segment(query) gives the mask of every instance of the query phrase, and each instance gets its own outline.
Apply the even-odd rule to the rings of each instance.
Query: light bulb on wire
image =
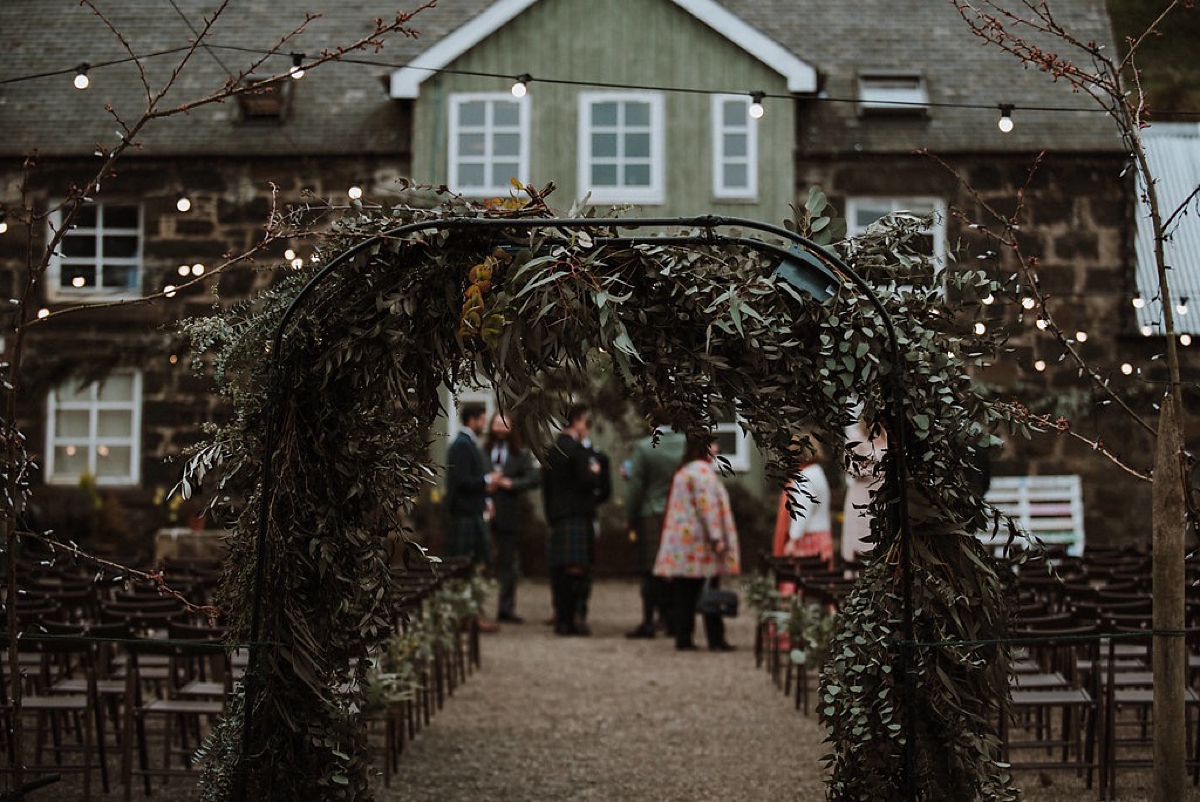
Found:
[[[1034,369],[1039,372],[1044,372],[1047,366],[1045,360],[1037,359],[1033,364]]]
[[[90,67],[86,62],[79,65],[76,69],[76,74],[73,80],[74,87],[79,90],[85,90],[89,88],[90,84],[90,80],[87,73]]]
[[[347,192],[348,197],[352,200],[361,200],[363,193],[363,191],[361,187],[357,185],[352,185]]]
[[[1145,300],[1140,294],[1140,292],[1134,294],[1131,300],[1132,306],[1136,309],[1141,309],[1145,307]]]
[[[1036,305],[1036,300],[1031,296],[1027,296],[1022,299],[1021,304],[1022,307],[1027,310],[1032,310]]]
[[[1087,331],[1079,330],[1075,332],[1075,337],[1076,341],[1082,343],[1087,341],[1088,337]]]
[[[188,212],[192,207],[192,203],[189,197],[183,195],[178,198],[176,202],[176,207],[179,212],[184,213]]]
[[[1131,375],[1134,371],[1133,367],[1130,363],[1126,362],[1120,366],[1121,373],[1127,376]]]
[[[1179,341],[1180,345],[1187,347],[1191,345],[1192,341],[1191,335],[1187,333],[1180,334]]]
[[[524,73],[517,76],[514,83],[511,88],[511,94],[517,98],[522,98],[526,96],[528,92],[528,83],[532,81],[531,75]]]
[[[1188,306],[1189,298],[1185,296],[1181,298],[1181,302],[1177,305],[1176,310],[1180,315],[1184,315],[1188,314]]]
[[[761,91],[750,92],[751,102],[748,111],[749,116],[754,119],[761,119],[765,113],[765,109],[762,102],[766,94]]]
[[[303,64],[304,54],[300,53],[292,53],[292,65],[288,71],[292,79],[299,80],[303,78],[305,74],[302,64]]]
[[[1013,104],[999,104],[1000,116],[997,125],[1000,131],[1004,133],[1008,133],[1012,131],[1014,127],[1014,122],[1012,117],[1012,113],[1014,108]]]

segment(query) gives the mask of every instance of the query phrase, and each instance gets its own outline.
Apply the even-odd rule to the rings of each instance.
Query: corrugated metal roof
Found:
[[[1200,205],[1193,193],[1200,184],[1200,124],[1182,123],[1158,123],[1142,132],[1150,169],[1155,179],[1160,209],[1164,220],[1174,217],[1164,242],[1170,296],[1176,307],[1174,318],[1176,330],[1181,333],[1200,334]],[[1146,304],[1136,313],[1142,333],[1163,334],[1162,311],[1154,251],[1154,235],[1148,209],[1143,203],[1139,208],[1136,242],[1137,288]],[[1179,307],[1186,303],[1187,313]]]

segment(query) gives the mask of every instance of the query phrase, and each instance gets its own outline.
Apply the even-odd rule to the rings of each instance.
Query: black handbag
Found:
[[[738,596],[735,591],[722,589],[714,586],[715,576],[706,582],[697,601],[697,612],[703,615],[718,615],[724,617],[736,617],[738,612]]]

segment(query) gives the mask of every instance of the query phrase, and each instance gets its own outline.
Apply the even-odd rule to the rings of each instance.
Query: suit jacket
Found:
[[[460,431],[448,449],[445,506],[447,515],[467,517],[484,516],[487,496],[487,467],[482,453],[474,440],[465,431]]]
[[[492,496],[494,504],[493,527],[497,530],[509,532],[519,530],[523,523],[528,520],[531,511],[524,494],[537,486],[540,482],[540,470],[527,449],[515,449],[510,446],[507,451],[507,456],[500,467],[504,475],[511,483],[510,489],[499,488],[494,491]]]
[[[600,475],[591,471],[589,465],[596,454],[567,434],[560,434],[554,445],[547,450],[544,475],[543,502],[547,521],[553,524],[557,521],[575,518],[594,519],[602,480]]]
[[[687,439],[681,432],[663,431],[656,447],[651,436],[643,438],[636,443],[631,456],[631,471],[626,490],[626,512],[630,526],[635,528],[642,518],[662,515],[666,507],[667,497],[675,471],[679,468]]]

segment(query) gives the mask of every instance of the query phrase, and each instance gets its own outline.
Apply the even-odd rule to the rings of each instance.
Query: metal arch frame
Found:
[[[267,404],[260,479],[259,522],[255,551],[254,583],[251,610],[249,658],[244,687],[242,746],[236,771],[234,799],[246,802],[248,762],[254,727],[253,700],[261,670],[261,644],[262,590],[270,505],[274,491],[273,461],[277,431],[276,403],[283,335],[297,311],[322,281],[359,254],[382,241],[424,231],[528,230],[563,228],[610,229],[668,228],[698,229],[703,233],[678,235],[594,237],[596,245],[618,242],[640,244],[689,245],[737,244],[795,262],[798,255],[807,265],[842,286],[848,284],[868,299],[883,321],[892,369],[885,379],[886,420],[893,443],[889,439],[888,473],[898,492],[896,518],[902,546],[903,639],[899,652],[899,667],[904,677],[904,695],[910,700],[914,698],[915,674],[910,664],[915,636],[913,603],[911,527],[908,506],[908,422],[905,414],[903,389],[904,363],[893,321],[873,288],[840,259],[811,240],[783,227],[742,218],[709,215],[692,217],[598,218],[511,218],[443,217],[402,225],[367,238],[337,255],[308,281],[285,310],[273,337],[267,381]],[[906,704],[905,760],[902,783],[908,800],[915,800],[915,704]],[[717,234],[719,228],[746,229],[780,237],[792,243],[793,251],[759,239]]]

